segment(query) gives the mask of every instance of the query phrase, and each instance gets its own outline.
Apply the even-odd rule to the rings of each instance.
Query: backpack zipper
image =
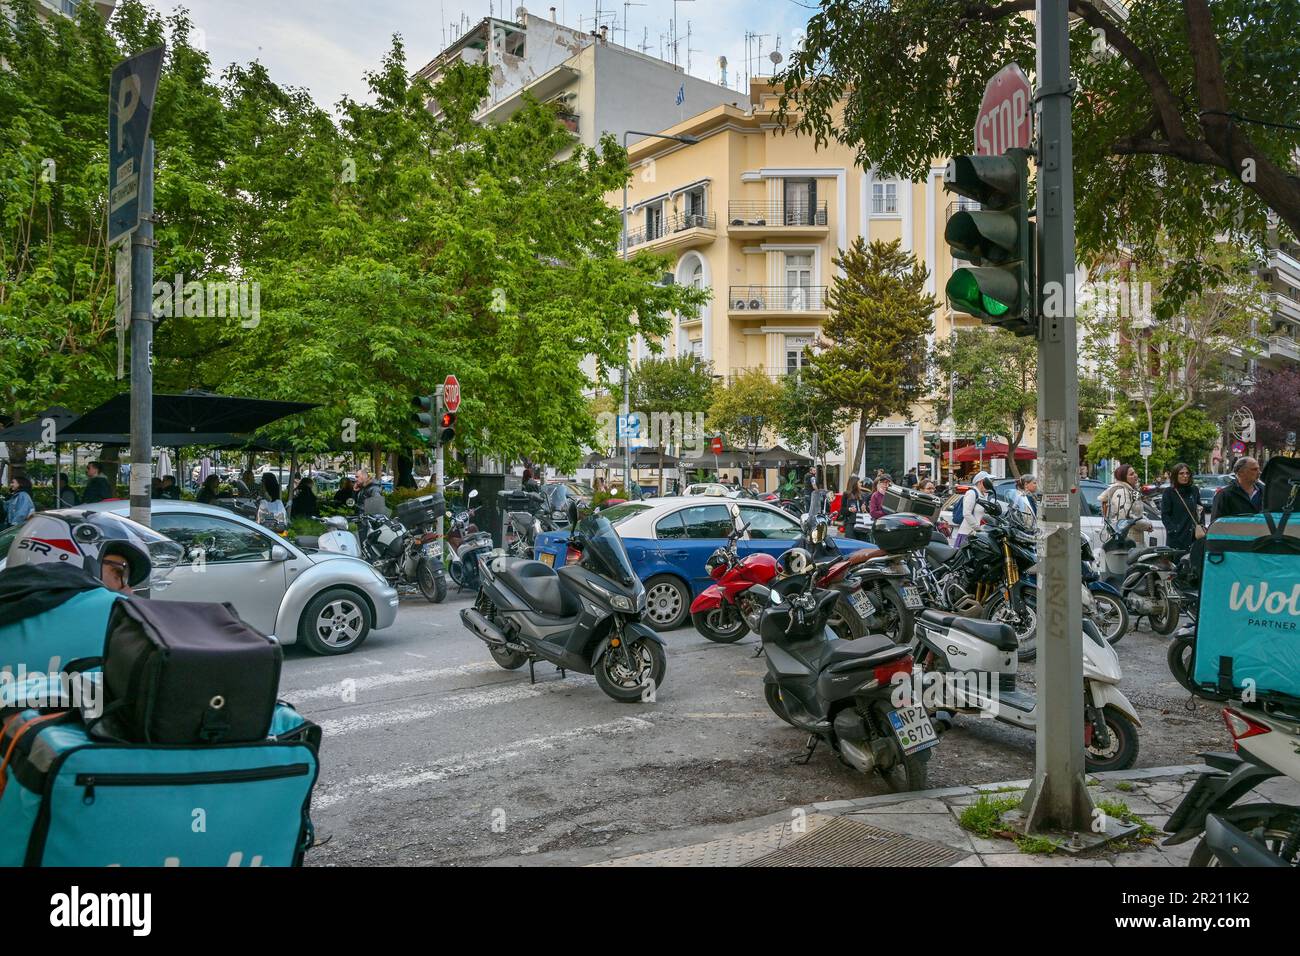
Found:
[[[279,766],[221,771],[182,773],[115,773],[111,774],[83,773],[77,774],[74,779],[75,786],[84,787],[83,804],[90,805],[95,802],[95,786],[174,786],[259,781],[304,776],[310,772],[310,766],[304,762]]]

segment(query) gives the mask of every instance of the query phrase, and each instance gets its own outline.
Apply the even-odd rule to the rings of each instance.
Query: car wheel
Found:
[[[323,655],[336,655],[351,652],[361,645],[368,635],[372,624],[372,617],[369,606],[357,593],[345,588],[333,588],[320,593],[307,604],[299,620],[299,638],[313,652]]]
[[[671,630],[681,625],[689,615],[690,595],[686,586],[680,579],[667,573],[650,578],[646,583],[646,603],[645,620],[657,631],[663,632]]]

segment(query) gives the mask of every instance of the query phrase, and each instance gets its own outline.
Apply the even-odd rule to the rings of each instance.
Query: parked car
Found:
[[[646,620],[657,630],[668,631],[688,621],[692,598],[712,583],[705,566],[709,555],[724,544],[734,525],[726,502],[705,496],[681,496],[623,503],[602,511],[625,543],[634,570],[647,588]],[[800,533],[799,521],[777,506],[765,502],[742,499],[737,502],[743,520],[751,525],[737,546],[741,557],[758,550],[776,556],[791,548]],[[538,536],[534,557],[554,567],[569,562],[568,531],[551,531]],[[872,545],[848,539],[835,539],[839,548],[847,553]]]
[[[360,558],[325,552],[308,553],[290,541],[229,510],[191,502],[156,499],[152,505],[151,527],[185,547],[187,559],[172,572],[165,587],[151,593],[153,599],[232,603],[242,620],[286,645],[302,642],[315,653],[332,655],[350,652],[362,644],[371,631],[391,627],[397,614],[398,594],[384,578]],[[87,509],[129,516],[129,501],[118,500],[86,505]],[[0,535],[0,571],[9,543]]]
[[[1235,477],[1232,473],[1220,474],[1208,473],[1193,475],[1193,481],[1198,488],[1202,507],[1208,512],[1212,509],[1215,496],[1232,482]]]

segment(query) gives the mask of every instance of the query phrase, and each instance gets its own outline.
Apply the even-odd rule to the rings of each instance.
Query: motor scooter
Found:
[[[298,536],[294,542],[303,549],[342,554],[355,557],[361,557],[360,547],[357,537],[349,530],[347,520],[338,514],[322,519],[322,524],[327,528],[326,532],[318,536]]]
[[[470,508],[455,515],[448,536],[448,541],[453,549],[453,555],[447,572],[459,590],[477,590],[480,579],[480,559],[494,549],[495,543],[490,533],[479,529],[470,521],[477,508]],[[467,503],[479,495],[475,488],[468,493]]]
[[[1178,627],[1181,611],[1179,597],[1172,580],[1178,570],[1177,564],[1184,552],[1174,548],[1164,547],[1141,548],[1129,535],[1130,529],[1143,518],[1129,518],[1117,526],[1103,518],[1109,538],[1102,544],[1103,564],[1102,579],[1119,590],[1130,613],[1135,619],[1148,618],[1154,632],[1161,635],[1171,635]]]

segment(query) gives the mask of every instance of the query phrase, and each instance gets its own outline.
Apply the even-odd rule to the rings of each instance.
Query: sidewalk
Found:
[[[571,850],[497,861],[498,865],[672,866],[1091,866],[1187,866],[1197,840],[1164,849],[1162,826],[1204,766],[1186,765],[1097,774],[1089,778],[1094,804],[1143,828],[1142,834],[1080,854],[1017,842],[996,824],[998,810],[1012,810],[1023,795],[1027,780],[878,796],[811,805],[736,824],[644,835],[619,845]],[[1284,777],[1263,782],[1244,802],[1269,800],[1300,803],[1300,787]]]

